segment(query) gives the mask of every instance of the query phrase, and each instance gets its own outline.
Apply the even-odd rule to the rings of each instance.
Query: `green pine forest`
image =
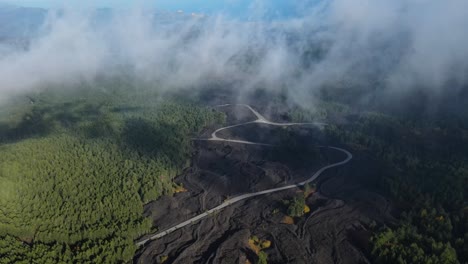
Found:
[[[28,99],[18,98],[0,110],[0,263],[124,263],[131,260],[136,250],[134,239],[151,231],[151,221],[143,217],[143,205],[163,195],[172,193],[175,186],[172,179],[188,165],[192,144],[190,138],[208,125],[223,123],[224,116],[207,108],[188,102],[157,94],[151,89],[138,89],[119,84],[114,89],[83,87],[71,90],[51,90],[35,94]]]
[[[321,102],[317,111],[310,112],[299,109],[292,109],[289,114],[291,120],[306,121],[319,119],[332,120],[337,116],[345,119],[338,122],[332,122],[326,129],[327,138],[331,143],[344,145],[356,156],[365,156],[374,158],[371,162],[380,165],[379,173],[371,176],[367,183],[368,188],[378,190],[393,201],[395,209],[392,214],[396,216],[397,222],[370,227],[373,233],[370,243],[370,255],[373,262],[383,264],[449,264],[468,263],[468,119],[453,116],[431,117],[413,117],[377,111],[365,111],[357,110],[348,105],[334,102]]]

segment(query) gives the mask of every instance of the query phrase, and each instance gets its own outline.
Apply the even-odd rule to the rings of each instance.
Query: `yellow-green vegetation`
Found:
[[[285,205],[287,205],[287,214],[291,217],[300,217],[304,215],[306,209],[305,198],[303,194],[304,193],[299,193],[299,195],[291,200],[289,201],[284,201]]]
[[[189,191],[183,187],[183,185],[174,184],[173,191],[173,193],[181,193]]]
[[[257,236],[252,236],[254,237],[249,238],[248,242],[249,248],[253,251],[258,255],[258,253],[259,253],[261,249],[259,245],[259,240]]]
[[[258,255],[260,251],[271,247],[271,242],[270,240],[262,239],[262,240],[257,237],[258,236],[253,236],[248,240],[248,244],[250,248],[251,249]]]
[[[158,97],[147,93],[143,95],[126,91],[104,93],[87,91],[80,97],[62,99],[50,94],[44,95],[19,119],[14,114],[0,125],[0,263],[120,263],[132,259],[135,250],[134,239],[150,231],[151,222],[143,217],[143,204],[162,195],[174,192],[173,178],[186,166],[190,153],[191,144],[190,137],[206,125],[223,121],[222,116],[208,109],[186,103],[182,104],[172,100],[158,101]]]
[[[268,262],[268,257],[267,253],[266,253],[262,251],[260,253],[259,251],[257,262],[256,260],[256,264],[267,264]]]
[[[167,255],[162,255],[164,256],[160,256],[158,262],[156,263],[161,264],[166,263],[169,258]]]
[[[283,224],[291,225],[295,223],[293,218],[289,216],[284,216],[284,217],[281,222]]]
[[[310,185],[310,183],[306,183],[304,186],[304,197],[307,198],[316,192],[317,190],[316,184],[314,184]]]
[[[260,245],[262,249],[266,249],[271,247],[271,241],[269,240],[262,240],[260,244]]]
[[[249,248],[253,251],[254,251],[258,258],[257,259],[256,263],[266,264],[267,262],[267,255],[263,250],[271,247],[271,241],[269,240],[264,239],[262,240],[260,239],[256,236],[252,236],[248,241]]]

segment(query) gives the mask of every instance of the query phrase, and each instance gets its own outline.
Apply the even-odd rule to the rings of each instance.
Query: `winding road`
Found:
[[[262,195],[299,187],[311,182],[315,180],[326,170],[346,164],[353,158],[353,155],[348,151],[344,149],[336,147],[322,147],[336,150],[345,153],[347,157],[342,161],[323,167],[312,175],[309,179],[299,183],[252,193],[244,194],[227,200],[218,206],[174,226],[158,233],[146,239],[137,242],[136,245],[139,247],[152,240],[155,240],[165,236],[179,229],[192,224],[226,207],[243,200]],[[274,145],[249,141],[219,138],[216,134],[221,131],[235,127],[256,123],[266,124],[276,126],[286,126],[309,125],[323,126],[327,124],[321,123],[280,123],[272,122],[268,120],[250,106],[245,104],[237,104],[247,108],[258,118],[256,120],[249,122],[225,127],[218,129],[211,134],[211,138],[207,139],[194,139],[197,140],[219,141],[253,145],[268,146],[272,146]],[[230,104],[216,106],[221,107],[230,106]]]
[[[320,127],[327,125],[324,123],[317,122],[305,123],[280,123],[272,122],[268,120],[262,115],[255,110],[251,106],[244,104],[237,104],[237,106],[241,106],[245,107],[251,111],[255,115],[257,119],[253,121],[243,123],[229,126],[220,128],[216,130],[211,134],[211,138],[205,139],[195,139],[198,140],[219,141],[244,144],[252,145],[269,146],[274,146],[270,144],[268,144],[255,142],[240,140],[228,139],[224,139],[217,136],[218,132],[236,127],[243,126],[249,124],[265,124],[275,126],[291,126],[310,125],[314,125]],[[223,105],[219,105],[216,107],[222,107],[231,106],[231,104],[227,104]]]

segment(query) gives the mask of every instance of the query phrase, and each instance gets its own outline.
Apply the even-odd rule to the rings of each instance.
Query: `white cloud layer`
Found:
[[[0,48],[0,90],[3,97],[16,93],[52,84],[64,86],[83,81],[91,81],[101,74],[111,74],[121,67],[129,69],[139,77],[149,81],[159,81],[167,90],[179,87],[194,86],[210,79],[238,81],[243,90],[258,86],[274,89],[287,88],[294,99],[305,101],[319,89],[328,86],[340,86],[351,89],[376,86],[385,94],[404,93],[417,89],[434,95],[442,93],[447,89],[459,89],[467,84],[468,58],[468,2],[464,0],[439,1],[433,0],[331,0],[321,2],[310,8],[303,17],[277,21],[237,21],[219,16],[213,16],[203,19],[179,19],[167,24],[161,15],[136,9],[129,11],[117,11],[111,18],[104,21],[96,21],[90,12],[71,10],[65,10],[63,14],[57,15],[51,12],[42,28],[43,34],[34,40],[26,51],[9,53],[7,48]]]

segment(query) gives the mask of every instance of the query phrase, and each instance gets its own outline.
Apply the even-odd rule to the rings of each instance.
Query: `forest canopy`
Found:
[[[172,180],[187,164],[190,156],[191,136],[210,124],[223,122],[223,116],[209,109],[190,103],[169,99],[161,100],[158,95],[140,91],[132,95],[132,90],[115,89],[110,93],[84,89],[80,97],[63,94],[60,98],[54,93],[53,103],[49,103],[51,94],[46,92],[37,96],[34,104],[23,104],[22,115],[4,115],[0,120],[0,204],[0,263],[67,263],[71,262],[116,263],[130,260],[135,252],[134,239],[150,231],[151,222],[143,216],[143,204],[166,194],[171,194],[175,186]],[[128,99],[123,103],[122,95]]]

